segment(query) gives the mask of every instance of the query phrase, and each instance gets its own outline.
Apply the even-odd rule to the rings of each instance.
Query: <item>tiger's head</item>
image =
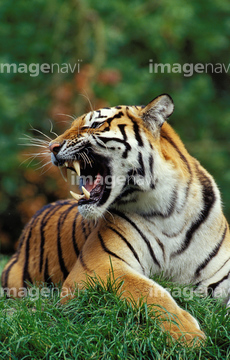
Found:
[[[160,95],[145,106],[119,106],[92,111],[74,120],[70,128],[50,143],[51,158],[54,165],[68,168],[75,171],[80,178],[80,187],[82,195],[71,193],[78,202],[79,210],[83,217],[90,219],[98,219],[108,210],[114,208],[143,213],[152,207],[152,201],[154,201],[154,192],[157,188],[161,173],[163,155],[161,149],[160,136],[162,126],[167,118],[172,114],[174,107],[171,97],[167,95]]]

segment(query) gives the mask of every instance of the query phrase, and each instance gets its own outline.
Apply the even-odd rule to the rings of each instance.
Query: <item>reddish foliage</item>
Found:
[[[102,71],[101,71],[98,76],[98,82],[104,85],[107,85],[114,86],[121,81],[121,74],[119,70],[115,69],[107,69]]]

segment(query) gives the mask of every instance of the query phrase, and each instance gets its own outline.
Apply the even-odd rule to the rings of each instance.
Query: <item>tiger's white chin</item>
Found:
[[[78,205],[78,209],[80,213],[85,219],[90,220],[96,221],[97,220],[102,217],[104,213],[103,209],[101,209],[95,202],[94,204],[90,204]]]

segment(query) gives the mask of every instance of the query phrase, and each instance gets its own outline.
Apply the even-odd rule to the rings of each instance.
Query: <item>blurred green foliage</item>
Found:
[[[19,138],[30,129],[30,125],[49,135],[50,124],[49,117],[54,123],[54,130],[58,132],[63,131],[63,126],[55,117],[56,110],[62,108],[68,115],[80,115],[89,105],[81,95],[88,96],[94,107],[104,103],[111,105],[126,104],[145,104],[160,93],[168,93],[173,97],[175,104],[175,111],[170,121],[189,149],[214,176],[222,192],[226,215],[230,220],[230,193],[228,189],[230,178],[229,156],[230,152],[230,113],[229,98],[230,78],[229,73],[211,73],[195,73],[188,78],[182,73],[150,73],[149,68],[150,59],[154,63],[185,64],[208,63],[229,65],[230,16],[230,4],[228,0],[212,0],[187,2],[183,0],[142,1],[104,0],[97,1],[89,0],[57,0],[53,1],[39,0],[28,1],[24,0],[10,1],[0,3],[0,64],[6,63],[75,64],[82,59],[80,74],[64,73],[39,73],[39,77],[26,73],[0,73],[0,152],[2,156],[0,163],[1,186],[0,193],[0,233],[2,245],[15,242],[27,217],[22,215],[20,205],[28,195],[23,195],[23,188],[35,185],[30,196],[31,201],[42,195],[42,202],[51,201],[62,194],[58,192],[57,181],[48,175],[39,182],[40,170],[36,172],[37,182],[24,175],[34,164],[23,163],[20,154],[23,148],[19,146]]]

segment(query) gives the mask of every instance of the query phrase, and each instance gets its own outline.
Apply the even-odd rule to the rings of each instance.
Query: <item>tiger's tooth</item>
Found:
[[[81,172],[80,171],[80,163],[78,161],[74,161],[73,164],[73,165],[78,176],[80,176]]]
[[[64,163],[65,167],[68,167],[68,162],[67,161]]]
[[[78,201],[83,198],[84,198],[84,195],[80,195],[72,191],[70,191],[70,193],[74,199],[76,199]]]
[[[83,185],[82,187],[82,190],[86,198],[86,199],[90,199],[90,192],[85,189]]]

